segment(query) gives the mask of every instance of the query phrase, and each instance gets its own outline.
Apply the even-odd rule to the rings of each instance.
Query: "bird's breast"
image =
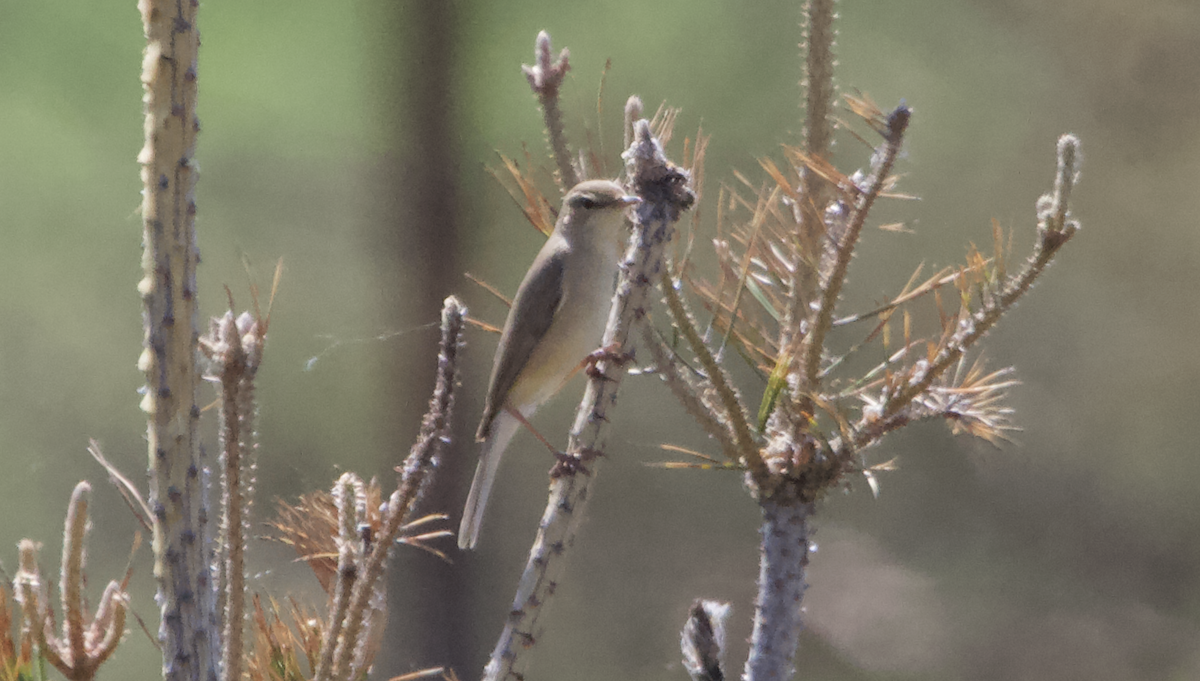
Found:
[[[590,353],[599,348],[609,316],[620,254],[619,244],[613,242],[589,251],[590,257],[582,257],[580,252],[572,252],[564,266],[563,297],[552,323],[530,357],[509,395],[509,403],[515,405],[537,405],[544,402],[557,391]]]

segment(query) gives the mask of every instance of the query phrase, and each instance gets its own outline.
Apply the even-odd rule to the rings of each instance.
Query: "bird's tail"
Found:
[[[463,549],[473,549],[477,543],[484,514],[502,455],[519,428],[520,422],[506,411],[502,410],[493,421],[490,437],[483,443],[477,467],[470,491],[464,508],[458,536],[458,546]]]

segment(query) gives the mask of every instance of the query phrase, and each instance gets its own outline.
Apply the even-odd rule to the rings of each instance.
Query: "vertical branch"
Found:
[[[804,49],[805,71],[801,84],[805,102],[804,151],[809,157],[828,159],[833,142],[834,57],[833,50],[836,34],[833,24],[835,0],[807,0],[804,11]],[[800,203],[798,207],[799,227],[795,243],[799,256],[780,339],[781,357],[790,357],[802,333],[801,325],[809,316],[807,305],[816,293],[818,265],[825,233],[823,215],[829,192],[829,183],[807,168],[801,168]]]
[[[1052,192],[1041,197],[1037,204],[1038,226],[1038,241],[1026,276],[1015,279],[1000,295],[1002,305],[1008,306],[1027,291],[1058,251],[1079,229],[1079,224],[1070,215],[1070,200],[1074,186],[1079,180],[1082,157],[1080,138],[1073,134],[1063,134],[1056,144],[1057,160],[1056,178]]]
[[[752,477],[761,485],[768,477],[767,466],[758,452],[758,447],[736,390],[725,372],[702,339],[697,329],[696,323],[668,273],[664,273],[659,285],[676,330],[681,333],[704,370],[706,380],[719,401],[713,405],[712,413],[722,422],[726,424],[736,443],[738,456],[735,460],[744,459]]]
[[[195,0],[140,0],[147,42],[142,77],[145,93],[145,144],[138,159],[142,167],[144,240],[143,277],[138,286],[144,305],[145,348],[138,365],[146,372],[146,396],[142,404],[148,418],[150,505],[154,514],[153,546],[161,616],[159,635],[162,644],[164,678],[197,681],[217,678],[215,618],[206,524],[207,506],[203,481],[204,465],[197,430],[199,415],[196,392],[199,380],[196,358],[198,336],[196,268],[199,259],[194,228],[196,171],[192,156],[199,125],[196,113],[198,35]]]
[[[643,103],[638,95],[632,95],[627,100],[624,111],[624,133],[623,137],[624,143],[624,148],[628,149],[633,143],[636,123],[643,118]]]
[[[884,143],[875,156],[872,173],[857,193],[853,213],[841,238],[832,245],[835,256],[828,276],[822,283],[818,306],[812,313],[812,322],[804,339],[802,373],[802,393],[815,392],[818,387],[820,362],[824,348],[825,337],[832,325],[833,316],[861,230],[872,207],[886,183],[899,152],[912,112],[902,104],[888,115]]]
[[[347,472],[343,474],[334,487],[332,496],[336,504],[339,530],[337,539],[338,555],[336,579],[319,657],[312,677],[317,681],[329,681],[333,674],[333,658],[346,616],[353,587],[357,579],[359,563],[361,558],[356,530],[360,520],[357,511],[359,501],[364,495],[362,482],[355,474]]]
[[[835,16],[834,7],[836,0],[808,0],[805,9],[805,73],[803,83],[805,99],[805,152],[811,156],[827,158],[832,146],[833,125],[834,73],[835,58],[832,50],[837,36],[833,25]],[[806,177],[806,190],[811,179]]]
[[[466,309],[457,298],[451,296],[445,300],[442,315],[437,378],[429,408],[423,420],[419,435],[403,465],[398,489],[389,497],[381,528],[371,542],[371,550],[363,559],[350,595],[341,635],[333,655],[330,678],[340,681],[359,678],[366,670],[358,667],[365,658],[354,659],[361,644],[364,627],[369,627],[368,615],[381,587],[380,582],[391,548],[437,467],[437,461],[444,446],[449,442],[462,334]]]
[[[222,447],[221,545],[223,549],[219,569],[217,612],[223,613],[221,672],[223,681],[238,681],[241,677],[245,612],[245,534],[249,504],[249,481],[242,476],[250,470],[244,455],[253,449],[254,420],[256,408],[254,400],[256,372],[260,364],[267,323],[244,313],[235,319],[231,311],[214,320],[211,335],[201,339],[201,349],[211,357],[220,389],[221,408],[219,429]]]
[[[535,45],[535,66],[522,65],[522,69],[542,108],[548,142],[555,160],[561,189],[565,192],[578,183],[580,179],[573,165],[563,126],[561,112],[558,106],[558,97],[560,86],[569,68],[569,51],[564,48],[556,61],[552,58],[550,35],[542,30],[537,37]]]
[[[224,463],[222,479],[222,545],[226,553],[223,569],[225,579],[223,589],[224,613],[221,670],[222,681],[240,681],[241,672],[245,594],[243,515],[244,502],[242,478],[242,431],[238,411],[238,383],[245,366],[245,354],[238,339],[232,313],[227,313],[220,323],[222,336],[234,336],[221,371],[222,385],[221,424]]]
[[[597,376],[589,381],[572,429],[568,451],[579,463],[573,467],[556,467],[546,509],[519,585],[510,615],[483,675],[485,679],[523,680],[530,655],[541,632],[540,617],[553,596],[567,554],[577,532],[599,461],[595,458],[605,451],[609,420],[625,370],[621,362],[604,359],[597,363]],[[636,123],[634,143],[624,155],[634,191],[642,199],[635,216],[633,243],[622,264],[622,274],[601,346],[628,349],[632,328],[646,317],[650,289],[663,273],[665,249],[681,212],[695,200],[686,186],[687,174],[667,161],[646,120]],[[582,473],[584,461],[592,461],[590,472]]]
[[[83,596],[85,536],[88,524],[88,502],[91,489],[87,481],[76,484],[69,503],[64,536],[60,582],[60,592],[63,614],[63,635],[72,664],[78,664],[86,658]]]
[[[758,591],[750,655],[746,664],[744,677],[745,681],[785,681],[792,678],[801,624],[801,603],[806,586],[805,571],[808,563],[809,535],[808,519],[815,510],[812,502],[798,503],[793,499],[772,499],[760,501],[763,517]]]
[[[42,579],[38,565],[38,554],[42,544],[29,539],[23,539],[18,544],[18,569],[13,580],[13,591],[15,599],[20,605],[23,618],[23,628],[30,636],[33,642],[51,664],[57,667],[67,666],[57,651],[59,646],[52,630],[53,622],[45,585]]]

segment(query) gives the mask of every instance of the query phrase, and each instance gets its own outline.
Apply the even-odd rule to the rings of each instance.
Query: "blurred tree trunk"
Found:
[[[458,186],[461,161],[456,128],[459,86],[457,70],[458,21],[466,11],[466,3],[443,0],[382,0],[371,7],[367,29],[374,34],[374,82],[379,86],[384,146],[380,166],[370,179],[373,185],[378,274],[388,329],[404,329],[438,320],[443,297],[461,286],[459,202],[465,196]],[[388,642],[376,665],[381,678],[426,666],[447,665],[463,670],[461,651],[450,645],[469,631],[462,600],[467,591],[460,571],[448,569],[442,561],[421,551],[399,550],[395,569],[390,571]],[[385,449],[398,465],[411,444],[435,376],[436,332],[400,339],[385,351],[386,391]],[[418,508],[418,513],[447,512],[456,518],[461,501],[455,482],[469,473],[459,457],[445,456],[439,474]],[[455,427],[457,442],[468,431],[459,422]]]

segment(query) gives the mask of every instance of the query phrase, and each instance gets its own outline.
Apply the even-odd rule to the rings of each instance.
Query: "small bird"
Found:
[[[475,439],[483,443],[477,468],[463,514],[458,537],[459,548],[475,548],[486,506],[503,452],[521,424],[549,399],[600,344],[609,314],[622,247],[626,208],[641,201],[637,197],[627,195],[621,186],[608,180],[587,180],[567,192],[555,228],[532,263],[516,293],[495,354],[483,415]]]

